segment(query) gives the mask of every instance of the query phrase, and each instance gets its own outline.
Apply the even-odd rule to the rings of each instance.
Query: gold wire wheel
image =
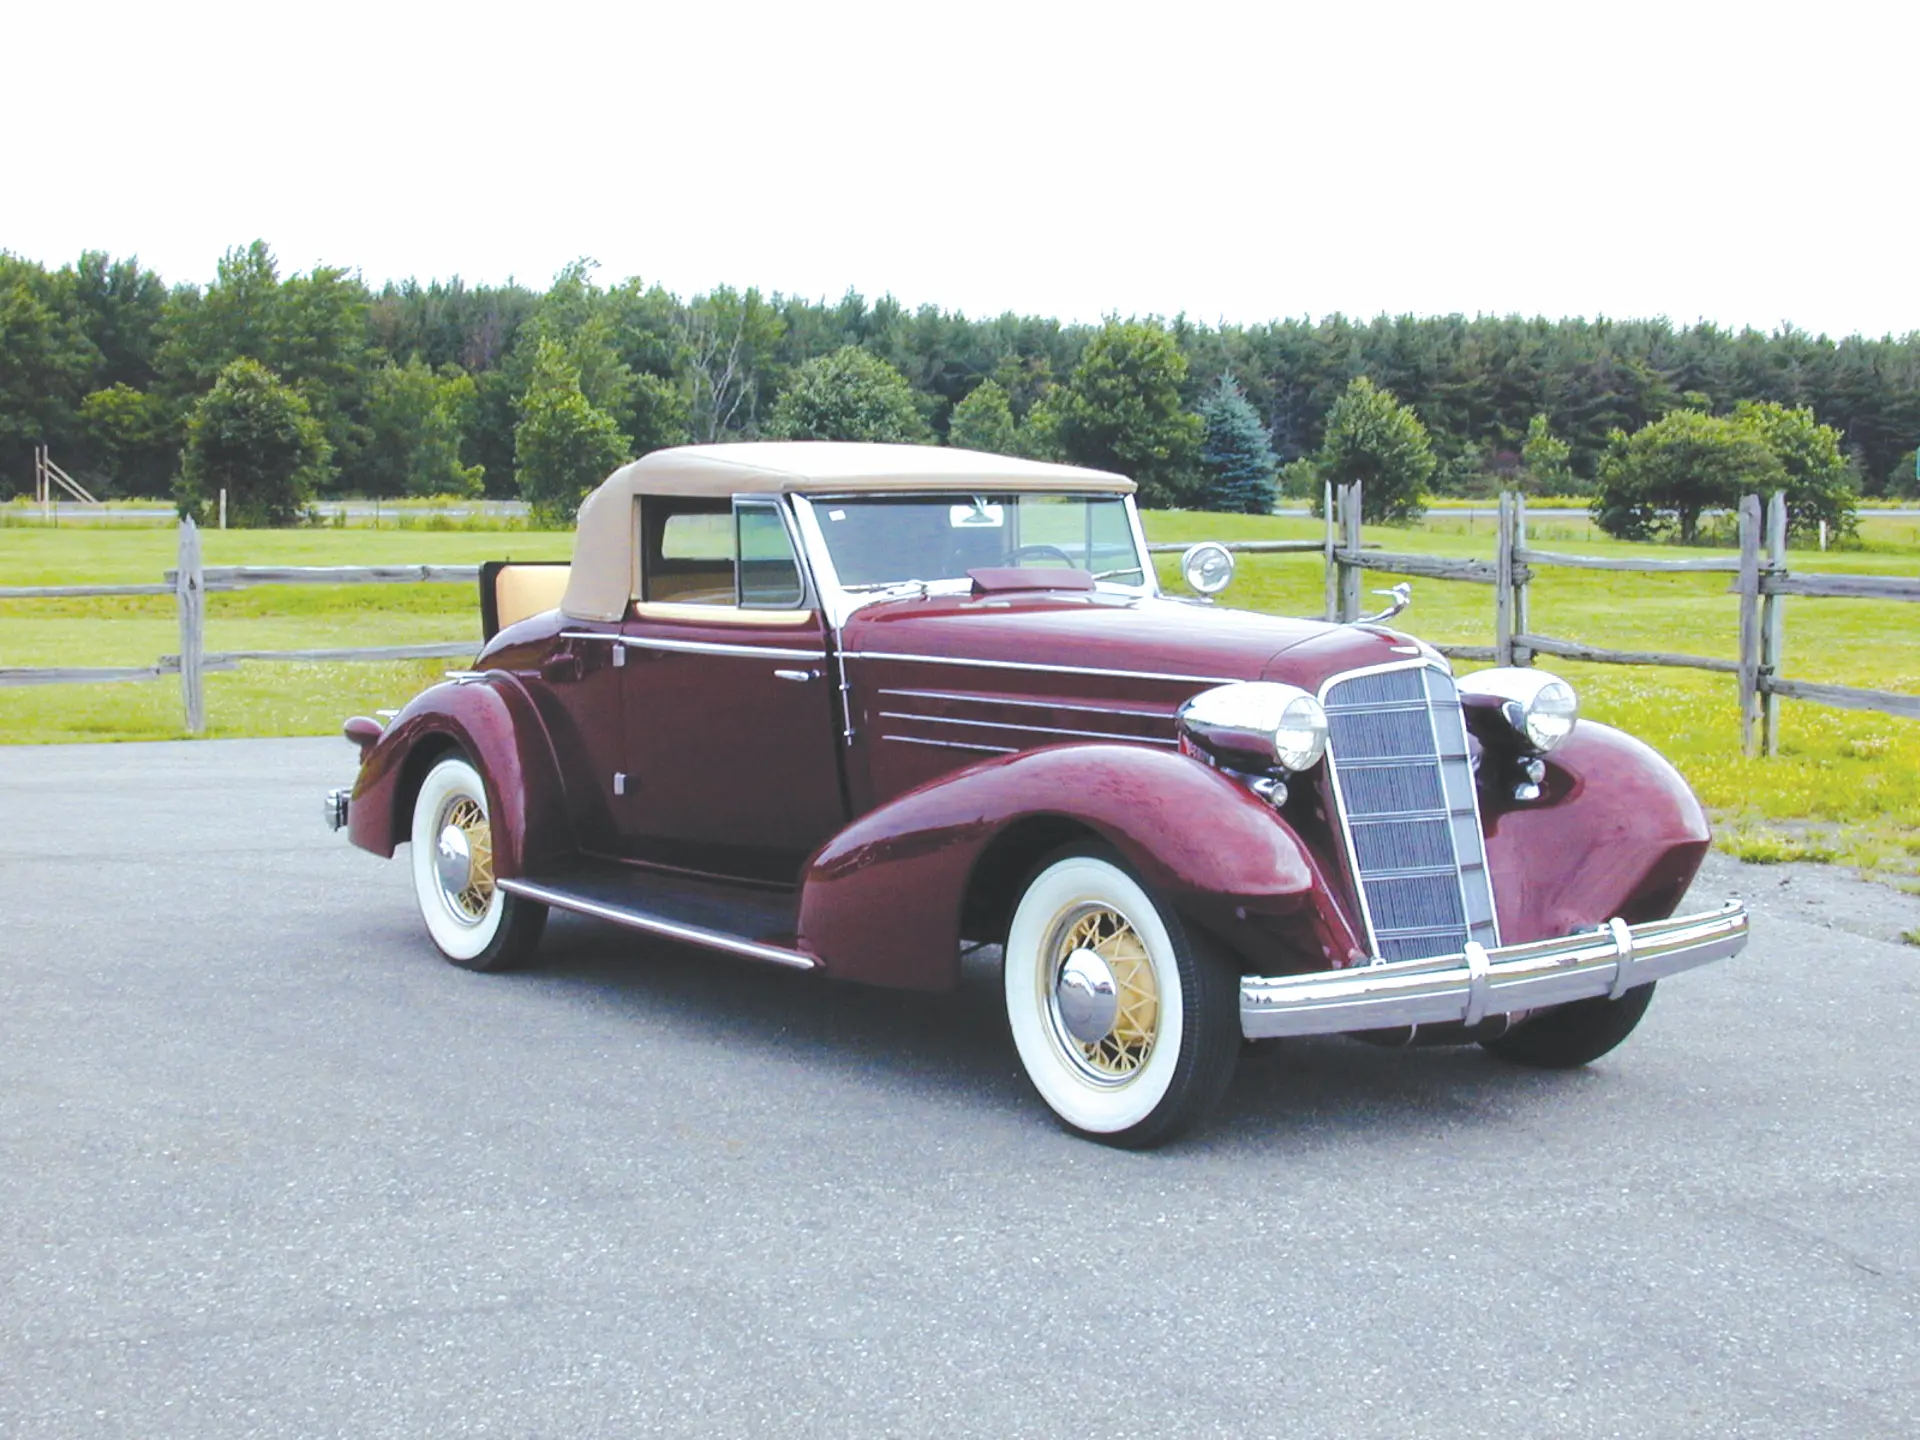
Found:
[[[458,917],[469,923],[477,923],[486,916],[494,893],[494,882],[490,824],[479,804],[472,797],[458,796],[449,805],[442,820],[442,836],[447,837],[449,832],[458,832],[463,839],[467,864],[462,883],[443,880],[442,888],[450,907]]]
[[[1046,1001],[1055,1034],[1067,1055],[1090,1079],[1110,1084],[1127,1081],[1145,1066],[1153,1051],[1160,1018],[1159,990],[1155,970],[1143,939],[1124,915],[1105,905],[1090,905],[1069,913],[1055,928],[1042,978],[1047,990]],[[1097,957],[1111,979],[1113,1013],[1110,1027],[1096,1038],[1084,1038],[1061,1012],[1061,984],[1073,961],[1076,968],[1084,968],[1087,956]]]

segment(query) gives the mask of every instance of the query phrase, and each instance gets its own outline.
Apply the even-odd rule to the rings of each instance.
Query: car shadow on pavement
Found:
[[[1026,1084],[1006,1025],[997,950],[980,951],[963,961],[960,987],[952,994],[932,995],[836,982],[631,935],[596,921],[555,915],[535,966],[505,981],[591,1001],[597,1007],[670,1027],[678,1039],[709,1041],[731,1053],[804,1058],[809,1067],[840,1073],[851,1081],[1002,1109],[1017,1108],[1050,1129],[1051,1121]],[[1525,1122],[1533,1111],[1547,1112],[1599,1078],[1591,1072],[1535,1072],[1506,1064],[1473,1047],[1388,1049],[1337,1036],[1247,1046],[1232,1088],[1212,1118],[1179,1145],[1184,1150],[1263,1144],[1340,1144],[1356,1135],[1431,1134],[1435,1127],[1487,1117]]]

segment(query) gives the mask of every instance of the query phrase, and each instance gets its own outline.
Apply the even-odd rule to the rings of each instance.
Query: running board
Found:
[[[820,960],[802,952],[639,909],[608,899],[595,897],[546,883],[518,878],[503,878],[497,882],[499,889],[551,907],[579,913],[653,935],[800,970],[819,969]]]

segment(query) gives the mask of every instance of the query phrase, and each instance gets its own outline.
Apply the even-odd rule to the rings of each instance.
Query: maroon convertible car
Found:
[[[1456,677],[1440,653],[1378,620],[1339,625],[1231,610],[1210,601],[1232,570],[1220,547],[1194,547],[1182,564],[1199,598],[1161,595],[1125,477],[946,448],[771,442],[671,448],[620,469],[583,503],[571,567],[485,567],[482,584],[488,639],[476,663],[412,700],[388,725],[356,717],[345,729],[364,752],[356,786],[327,797],[331,822],[383,857],[405,844],[421,914],[436,945],[455,965],[497,971],[527,959],[553,906],[745,958],[872,984],[938,991],[956,986],[964,944],[1001,945],[1009,1030],[1032,1085],[1066,1126],[1107,1143],[1148,1146],[1179,1133],[1222,1094],[1245,1040],[1347,1031],[1392,1043],[1475,1043],[1522,1065],[1579,1066],[1609,1051],[1635,1027],[1660,979],[1740,950],[1748,922],[1739,904],[1673,918],[1710,840],[1702,810],[1674,769],[1639,741],[1578,716],[1572,688],[1539,669],[1491,669]]]

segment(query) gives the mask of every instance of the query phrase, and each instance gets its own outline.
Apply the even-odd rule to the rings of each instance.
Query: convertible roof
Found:
[[[1123,475],[941,446],[802,441],[683,446],[655,451],[613,473],[580,506],[574,560],[562,609],[571,618],[609,620],[621,619],[633,594],[637,568],[632,503],[636,496],[656,495],[725,498],[738,494],[1020,492],[1127,494],[1136,486]]]

